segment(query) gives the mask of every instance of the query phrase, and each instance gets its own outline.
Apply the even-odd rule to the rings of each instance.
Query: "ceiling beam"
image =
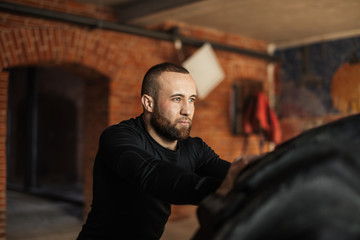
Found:
[[[135,19],[133,18],[143,17],[147,15],[153,14],[157,12],[175,8],[188,4],[200,1],[202,0],[150,0],[152,1],[146,0],[139,0],[137,1],[132,1],[126,2],[122,4],[115,4],[114,6],[117,19],[120,23],[125,23],[130,20]]]
[[[278,59],[266,53],[260,52],[219,43],[216,42],[206,41],[165,32],[160,32],[128,25],[122,24],[81,16],[39,8],[6,2],[0,2],[0,11],[13,12],[17,14],[23,14],[37,17],[66,22],[89,27],[90,28],[98,28],[132,34],[157,39],[169,41],[175,41],[175,39],[179,39],[184,44],[200,47],[206,43],[210,43],[215,49],[227,51],[262,59],[271,62],[276,62]]]
[[[298,47],[312,44],[324,42],[329,41],[333,41],[348,38],[356,37],[360,36],[360,29],[351,29],[353,30],[349,30],[338,32],[326,34],[317,35],[301,39],[296,39],[296,40],[277,42],[279,43],[274,44],[276,50],[285,50],[283,49]]]

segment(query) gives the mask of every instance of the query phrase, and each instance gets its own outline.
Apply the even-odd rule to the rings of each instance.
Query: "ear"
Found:
[[[146,94],[144,94],[144,96],[143,94],[141,98],[142,104],[144,109],[149,112],[153,112],[154,103],[154,99],[150,96]]]

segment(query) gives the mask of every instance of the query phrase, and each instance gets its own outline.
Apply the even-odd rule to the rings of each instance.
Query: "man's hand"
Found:
[[[259,157],[259,155],[249,155],[247,156],[240,156],[234,159],[233,163],[232,163],[224,180],[220,186],[217,190],[216,193],[223,196],[227,195],[233,187],[235,180],[238,175],[245,167],[248,164],[253,160]]]

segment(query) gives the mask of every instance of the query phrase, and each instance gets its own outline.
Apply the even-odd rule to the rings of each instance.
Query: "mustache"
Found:
[[[192,119],[189,117],[182,117],[180,118],[179,118],[175,121],[179,122],[186,121],[192,122]]]

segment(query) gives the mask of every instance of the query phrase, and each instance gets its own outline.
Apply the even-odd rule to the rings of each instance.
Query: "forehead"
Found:
[[[160,89],[159,93],[168,94],[175,94],[192,95],[196,95],[196,86],[194,81],[190,74],[186,74],[174,72],[163,72],[159,77],[159,81]]]

